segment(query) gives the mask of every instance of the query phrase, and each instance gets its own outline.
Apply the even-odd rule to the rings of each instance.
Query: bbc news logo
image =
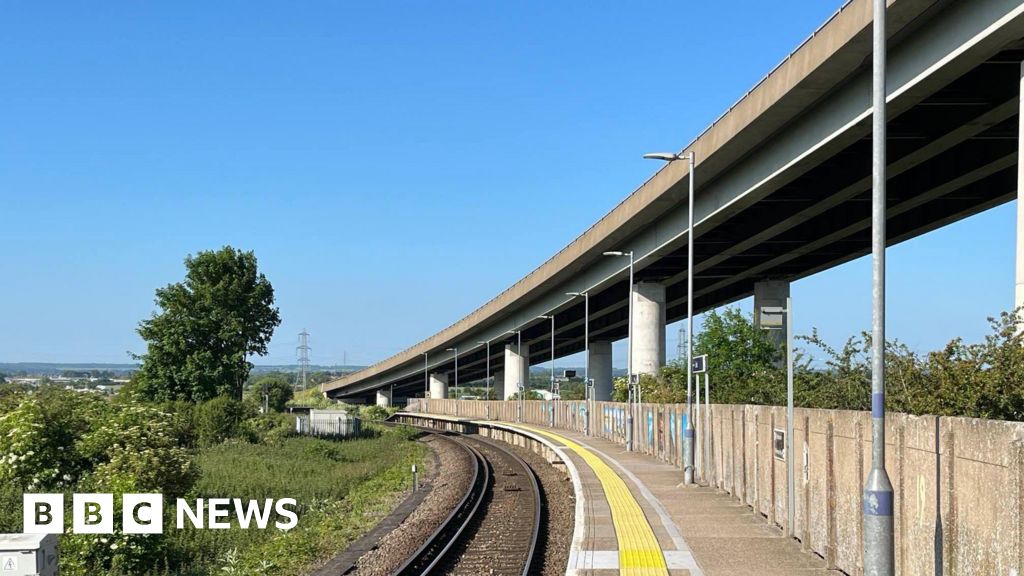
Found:
[[[241,499],[215,498],[206,499],[200,498],[191,504],[187,500],[179,498],[176,502],[175,523],[177,529],[183,529],[188,525],[200,529],[229,529],[233,519],[241,529],[267,529],[276,513],[277,518],[272,525],[278,529],[288,531],[298,524],[297,502],[291,498],[242,501]],[[78,534],[113,534],[116,511],[113,494],[105,493],[72,494],[72,531]],[[164,500],[162,494],[122,494],[121,532],[125,534],[163,534]],[[63,494],[37,494],[25,493],[23,497],[23,533],[61,534],[65,531]]]

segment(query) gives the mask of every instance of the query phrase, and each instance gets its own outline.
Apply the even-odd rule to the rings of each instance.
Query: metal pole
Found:
[[[423,353],[424,359],[424,374],[425,394],[424,398],[428,400],[430,399],[429,384],[429,353],[425,352]]]
[[[522,369],[523,363],[521,344],[521,330],[517,330],[517,362],[518,364],[517,369],[518,379],[517,384],[519,400],[519,422],[523,422],[525,419],[525,394],[526,386],[523,382],[524,376]],[[528,372],[528,360],[527,363],[527,374]]]
[[[458,365],[459,354],[457,346],[454,349],[455,358],[454,359],[454,376],[455,392],[456,400],[458,400],[460,396],[459,391]]]
[[[787,535],[791,537],[795,535],[795,465],[796,455],[794,451],[794,423],[795,419],[794,404],[794,391],[793,368],[794,355],[793,344],[793,324],[792,301],[791,296],[787,296],[786,305],[786,321],[785,325],[786,335],[787,391],[786,459],[787,473]]]
[[[872,283],[873,303],[872,326],[872,466],[864,490],[863,505],[864,576],[892,576],[894,572],[893,488],[885,468],[885,277],[886,219],[886,43],[886,0],[873,0],[873,100],[872,177],[873,183],[872,206]]]
[[[705,365],[704,380],[704,389],[705,409],[704,413],[705,425],[704,435],[705,453],[704,465],[706,470],[714,470],[712,466],[712,458],[711,433],[712,425],[709,395],[709,371]],[[711,475],[705,472],[706,481],[711,482]]]
[[[695,433],[695,447],[699,446],[703,446],[704,437],[703,426],[702,427],[703,418],[701,400],[701,376],[699,373],[695,375],[695,403],[694,407]],[[703,450],[695,452],[695,470],[698,483],[704,481],[706,474]]]
[[[1017,185],[1016,244],[1016,282],[1014,308],[1017,314],[1017,329],[1018,333],[1024,332],[1024,162],[1018,162]],[[1019,122],[1018,131],[1018,158],[1024,157],[1022,153],[1024,146],[1024,122]],[[1020,66],[1019,94],[1024,94],[1024,61]]]
[[[553,312],[550,316],[551,324],[551,332],[550,371],[550,390],[551,396],[549,420],[549,425],[554,428],[555,418],[555,376],[554,372],[555,368],[554,364],[555,358],[555,316]]]
[[[490,347],[489,349],[490,340],[485,341],[479,341],[476,343],[485,345],[485,381],[485,401],[489,400],[490,390]]]
[[[687,423],[684,432],[684,484],[689,485],[694,484],[694,440],[695,432],[692,420],[693,412],[691,399],[693,382],[692,364],[693,352],[693,322],[694,238],[693,233],[694,211],[694,173],[695,161],[694,152],[690,151],[688,155],[689,180],[688,209],[688,264],[687,287]]]
[[[590,423],[591,421],[591,414],[593,406],[593,400],[590,388],[589,370],[590,366],[589,347],[589,292],[584,292],[585,304],[585,317],[584,328],[585,350],[585,357],[584,392],[585,390],[587,420],[586,425],[586,435],[591,435]]]
[[[628,307],[628,320],[627,324],[628,328],[627,369],[627,394],[626,451],[633,451],[634,421],[634,402],[632,353],[633,339],[633,296],[634,274],[634,260],[633,251],[628,252],[630,261],[629,268]]]

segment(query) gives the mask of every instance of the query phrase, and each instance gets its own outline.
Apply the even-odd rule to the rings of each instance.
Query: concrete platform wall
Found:
[[[898,414],[887,417],[887,467],[895,489],[896,559],[899,574],[957,576],[1024,575],[1024,423]],[[862,487],[870,466],[870,414],[866,412],[797,409],[795,424],[796,476],[795,533],[805,549],[826,559],[829,565],[850,574],[862,574]],[[698,476],[736,497],[767,521],[782,527],[787,516],[785,461],[774,457],[773,430],[787,428],[784,407],[731,405],[711,405],[711,465],[701,466],[703,453],[698,456]],[[555,427],[585,432],[587,405],[583,402],[411,400],[410,411],[546,425],[554,411]],[[678,466],[682,460],[680,438],[686,416],[685,405],[645,405],[638,409],[634,430],[637,450]],[[625,444],[625,403],[593,402],[590,434]],[[698,444],[706,423],[697,418]]]

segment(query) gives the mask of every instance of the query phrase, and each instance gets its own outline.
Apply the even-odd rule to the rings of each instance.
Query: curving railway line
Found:
[[[530,574],[534,563],[542,513],[543,497],[537,478],[531,467],[516,454],[494,442],[477,437],[470,437],[421,428],[426,432],[454,443],[467,453],[472,464],[469,486],[458,504],[416,551],[393,572],[391,576],[421,576],[433,574],[455,574],[462,575],[495,574],[513,576]]]

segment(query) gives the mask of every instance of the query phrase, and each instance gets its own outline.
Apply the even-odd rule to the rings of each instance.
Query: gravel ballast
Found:
[[[347,573],[356,576],[388,576],[416,551],[458,504],[469,487],[472,463],[464,450],[452,441],[440,436],[428,434],[421,440],[436,453],[439,470],[428,472],[433,479],[429,487],[430,491],[421,504],[399,527],[385,535],[375,548],[359,559],[354,570]]]

